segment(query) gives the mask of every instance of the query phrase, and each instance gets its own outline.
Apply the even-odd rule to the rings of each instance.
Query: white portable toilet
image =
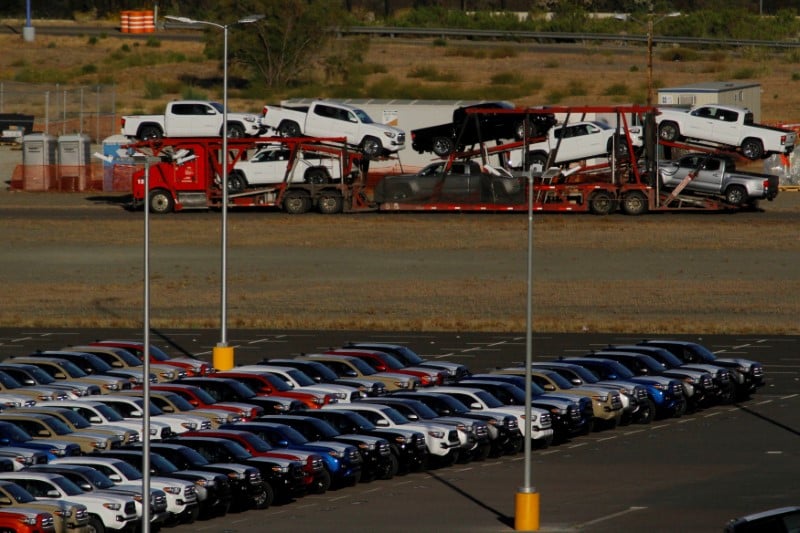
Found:
[[[32,191],[46,191],[57,188],[55,166],[57,162],[56,140],[54,136],[44,133],[34,133],[23,136],[22,140],[23,162],[23,190]]]
[[[84,191],[89,188],[91,177],[90,155],[91,139],[87,134],[67,134],[58,137],[58,190],[66,192]]]
[[[131,143],[131,139],[123,135],[112,135],[102,140],[102,154],[111,158],[110,161],[103,160],[103,183],[102,190],[106,192],[129,192],[131,188],[129,172],[120,172],[120,156],[118,152],[122,147]]]

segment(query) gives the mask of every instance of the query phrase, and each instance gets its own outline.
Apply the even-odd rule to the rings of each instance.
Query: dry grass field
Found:
[[[525,331],[527,217],[523,215],[433,214],[366,214],[330,217],[234,212],[229,225],[229,326],[247,328]],[[783,193],[761,213],[725,215],[652,214],[644,217],[548,215],[535,217],[534,262],[534,328],[539,331],[798,333],[800,253],[796,225],[800,211],[800,194]],[[6,249],[0,261],[4,305],[0,306],[0,326],[139,326],[142,306],[142,215],[124,211],[110,199],[89,196],[1,192],[0,212]],[[373,40],[365,54],[365,62],[382,66],[369,83],[388,77],[424,87],[448,82],[455,90],[490,98],[509,78],[531,90],[513,101],[523,104],[600,104],[644,101],[646,50],[638,48],[579,46],[549,50],[529,44],[449,43],[441,47],[425,41]],[[112,71],[105,58],[119,49],[121,40],[106,37],[89,46],[86,38],[39,36],[34,44],[23,44],[18,36],[1,35],[0,79],[12,79],[22,69],[72,69],[75,83],[116,83],[119,113],[160,108],[165,100],[180,97],[180,76],[219,76],[219,62],[202,58],[202,43],[163,41],[159,48],[133,47],[142,55],[178,52],[182,60]],[[154,327],[216,327],[219,307],[219,216],[215,213],[186,213],[153,220],[151,317]],[[763,86],[763,120],[800,122],[799,64],[761,50],[709,51],[689,62],[669,62],[656,50],[655,63],[657,86],[726,79],[756,79]],[[145,98],[147,82],[157,80],[177,91],[156,100]],[[233,96],[232,108],[257,111],[262,103]],[[416,76],[424,65],[429,78]]]

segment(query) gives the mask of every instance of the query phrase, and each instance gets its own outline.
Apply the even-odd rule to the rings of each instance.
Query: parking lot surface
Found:
[[[767,383],[748,401],[705,409],[676,418],[596,432],[532,453],[532,481],[541,498],[541,531],[580,531],[603,532],[636,531],[721,531],[727,520],[750,513],[800,502],[798,437],[800,433],[800,337],[680,337],[705,344],[719,356],[749,358],[764,364]],[[262,511],[254,510],[168,529],[175,532],[317,531],[513,531],[514,495],[523,482],[524,455],[520,454],[371,482],[312,496]],[[525,361],[525,334],[329,332],[297,331],[230,331],[228,340],[235,348],[235,363],[246,364],[269,358],[317,351],[349,341],[364,340],[404,343],[426,357],[464,363],[476,372]],[[0,329],[0,359],[36,349],[48,349],[97,338],[141,337],[139,331],[22,330]],[[550,360],[561,355],[576,355],[614,343],[636,343],[645,336],[617,335],[536,335],[533,341],[533,360]],[[192,354],[210,361],[218,331],[156,331],[150,340],[174,355]]]

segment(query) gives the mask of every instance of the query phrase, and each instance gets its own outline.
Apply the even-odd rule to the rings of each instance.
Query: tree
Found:
[[[309,71],[322,71],[328,42],[334,33],[334,26],[344,15],[341,2],[298,0],[261,0],[241,1],[219,1],[214,10],[221,24],[234,22],[237,18],[255,14],[263,14],[265,19],[243,26],[232,24],[229,30],[229,56],[231,63],[245,64],[255,72],[258,79],[268,88],[284,88],[306,77]],[[216,52],[217,47],[221,47],[221,36],[211,32],[208,47]]]

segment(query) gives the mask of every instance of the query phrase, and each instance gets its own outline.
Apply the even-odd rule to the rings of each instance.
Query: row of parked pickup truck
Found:
[[[472,373],[466,366],[450,361],[428,360],[401,344],[361,342],[294,357],[275,357],[220,372],[201,360],[188,357],[173,358],[150,344],[151,364],[181,372],[182,377],[153,376],[149,394],[151,520],[155,528],[223,516],[230,510],[265,509],[274,502],[288,503],[304,496],[430,468],[435,469],[520,452],[529,423],[532,445],[542,448],[623,424],[641,424],[747,398],[765,383],[762,364],[741,358],[719,358],[696,343],[655,338],[636,345],[610,346],[602,350],[531,365],[531,419],[525,409],[526,368],[518,366],[496,369],[490,373]],[[0,415],[0,506],[36,509],[35,518],[49,514],[51,527],[34,531],[80,532],[132,531],[142,521],[142,424],[147,400],[141,387],[117,376],[120,371],[143,378],[141,359],[148,357],[141,341],[105,340],[10,358],[0,364],[5,406]],[[18,395],[50,398],[39,402],[11,400]],[[86,385],[103,384],[93,393],[78,394]]]

